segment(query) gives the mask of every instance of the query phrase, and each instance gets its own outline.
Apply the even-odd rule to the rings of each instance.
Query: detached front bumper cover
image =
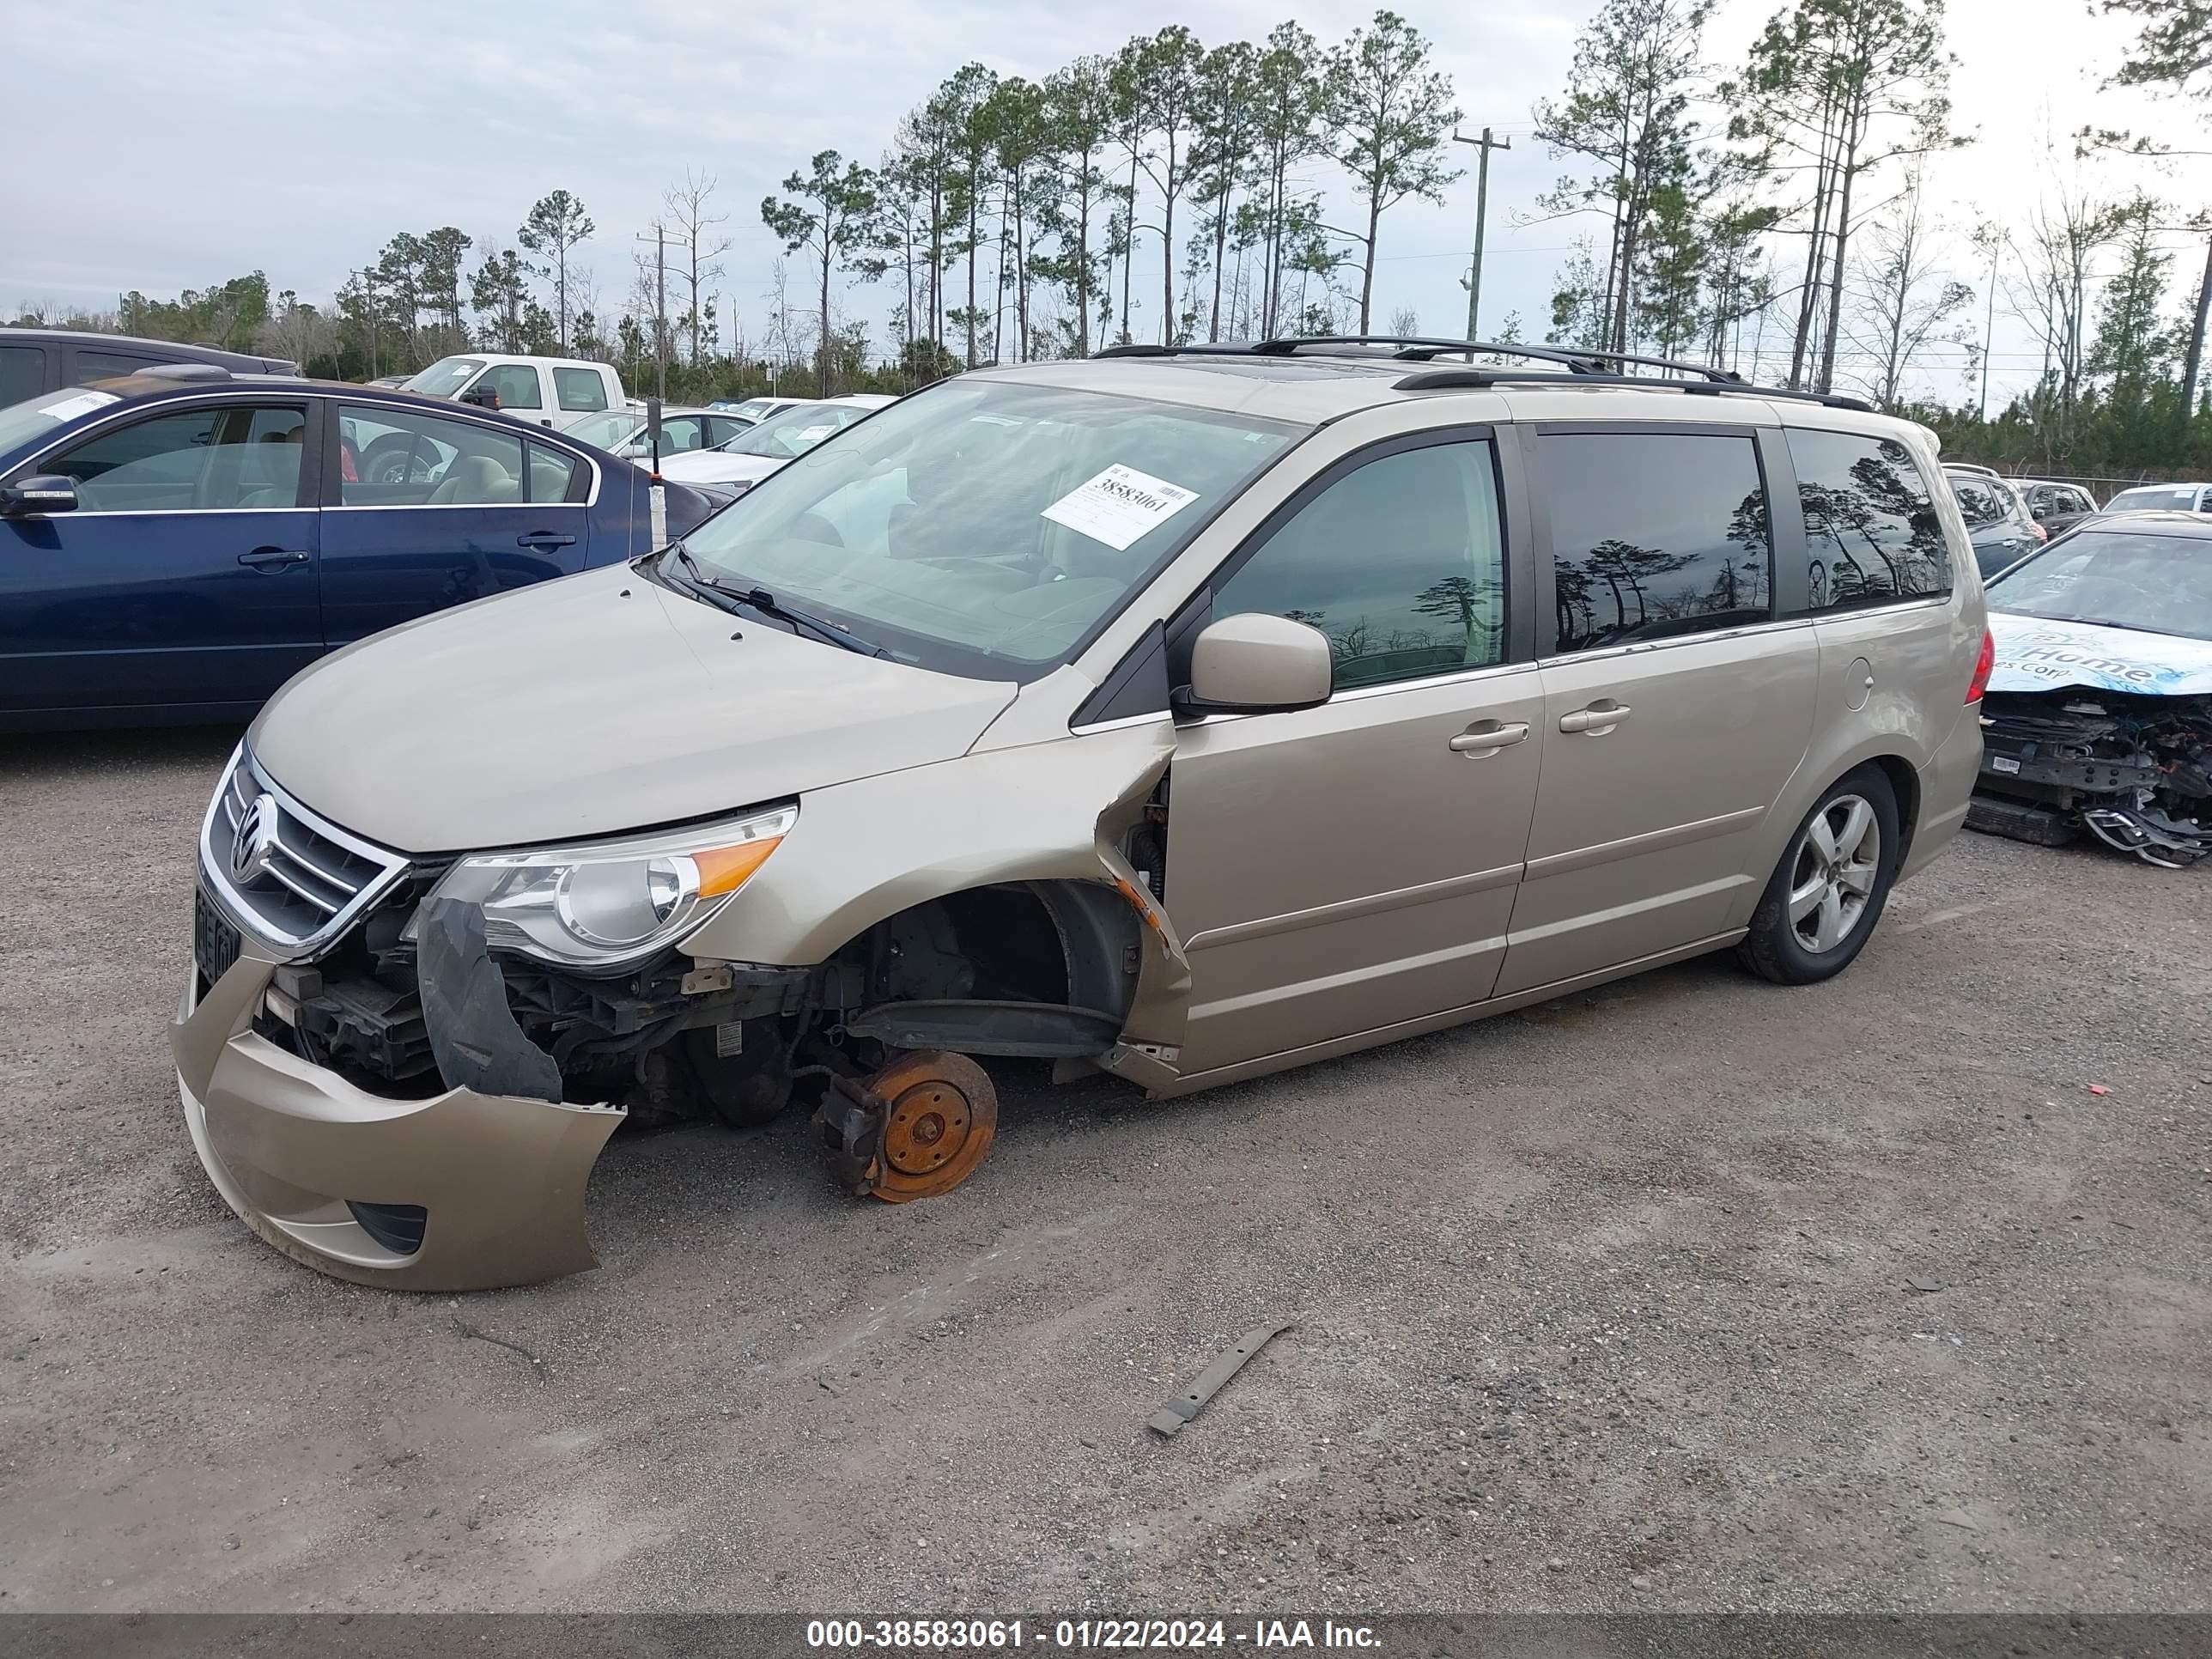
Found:
[[[251,1023],[276,963],[254,956],[245,953],[197,1003],[190,981],[171,1035],[186,1122],[199,1158],[225,1202],[265,1239],[302,1263],[354,1282],[428,1291],[483,1289],[536,1282],[597,1266],[584,1226],[583,1205],[590,1170],[625,1110],[457,1088],[422,1101],[373,1096],[253,1032]],[[420,1207],[427,1216],[420,1248],[404,1255],[383,1246],[356,1220],[348,1203]]]

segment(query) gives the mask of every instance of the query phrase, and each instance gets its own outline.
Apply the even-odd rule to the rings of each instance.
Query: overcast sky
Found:
[[[39,301],[105,307],[125,288],[164,296],[254,269],[321,302],[394,231],[450,225],[508,240],[531,201],[557,185],[582,198],[599,230],[580,254],[609,310],[629,287],[634,235],[651,226],[661,189],[691,167],[715,173],[734,242],[720,289],[756,336],[778,246],[759,223],[760,198],[817,149],[875,160],[902,113],[967,58],[1030,77],[1175,21],[1207,42],[1260,38],[1290,9],[1279,0],[1139,0],[1084,9],[1022,0],[806,0],[798,5],[666,0],[643,8],[542,0],[462,4],[397,0],[343,10],[254,0],[78,0],[63,21],[48,8],[0,0],[9,72],[0,135],[17,164],[1,189],[0,308]],[[1958,234],[1960,276],[1983,289],[1962,243],[1978,214],[2023,217],[2053,173],[2046,140],[2089,124],[2135,126],[2182,144],[2212,149],[2212,137],[2181,105],[2098,89],[2130,34],[2124,21],[2092,17],[2086,0],[1954,0],[1949,12],[1957,123],[1979,142],[1937,162],[1930,183],[1942,216]],[[1492,125],[1515,146],[1493,160],[1484,331],[1515,311],[1540,339],[1554,277],[1579,222],[1540,222],[1534,199],[1562,170],[1529,137],[1530,103],[1562,87],[1574,40],[1595,0],[1528,0],[1511,7],[1399,0],[1456,85],[1468,131]],[[1407,306],[1427,331],[1458,333],[1474,196],[1471,175],[1439,206],[1409,203],[1384,219],[1376,322]],[[2100,167],[2104,183],[2144,185],[2193,206],[2206,201],[2212,165],[2197,160],[2160,173],[2135,161]],[[1732,69],[1777,0],[1724,0],[1706,41],[1710,60]],[[2033,379],[2041,353],[1999,303],[1996,386]],[[1373,12],[1369,0],[1308,0],[1292,14],[1327,44]],[[890,295],[857,290],[853,313],[881,319]],[[2176,264],[2175,289],[2191,289],[2201,252],[2185,248]],[[1948,372],[1927,389],[1955,401],[1963,382]],[[1158,325],[1149,307],[1135,317],[1139,338]]]

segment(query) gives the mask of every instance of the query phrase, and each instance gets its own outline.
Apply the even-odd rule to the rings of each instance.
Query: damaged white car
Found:
[[[2212,853],[2212,522],[2191,513],[2143,513],[2095,522],[2055,543],[1995,580],[1987,590],[1996,661],[1983,705],[1984,760],[1970,826],[2046,846],[2065,844],[2085,829],[2108,844],[2160,867],[2185,868]]]

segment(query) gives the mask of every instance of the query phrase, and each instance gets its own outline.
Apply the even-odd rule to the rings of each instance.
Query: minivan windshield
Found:
[[[435,362],[404,382],[402,389],[429,396],[447,397],[459,390],[483,366],[483,360],[468,357],[448,357]]]
[[[691,535],[687,544],[702,574],[740,592],[757,587],[837,623],[906,662],[977,678],[1030,679],[1071,658],[1246,483],[1304,434],[1295,426],[1175,405],[1032,384],[961,378],[909,398],[831,437],[772,475]]]
[[[1987,602],[1997,611],[2047,619],[2083,622],[2212,641],[2212,537],[2148,534],[2092,527],[2078,531],[2032,556],[1989,586]]]

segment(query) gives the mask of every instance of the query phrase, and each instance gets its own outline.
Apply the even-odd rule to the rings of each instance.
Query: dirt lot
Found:
[[[899,1209],[836,1196],[799,1121],[750,1137],[706,1127],[616,1143],[591,1194],[601,1271],[538,1289],[461,1298],[393,1296],[322,1279],[262,1245],[221,1207],[182,1132],[162,1031],[188,957],[191,834],[232,733],[0,740],[0,1608],[775,1608],[809,1612],[1546,1607],[2212,1609],[2212,1295],[2205,1268],[2212,1187],[2212,877],[1966,837],[1894,902],[1860,963],[1833,985],[1786,992],[1700,963],[1501,1020],[1174,1104],[1148,1105],[1117,1083],[1012,1089],[991,1162],[951,1198]],[[1298,1320],[1173,1442],[1141,1428],[1164,1396],[1248,1327]]]

